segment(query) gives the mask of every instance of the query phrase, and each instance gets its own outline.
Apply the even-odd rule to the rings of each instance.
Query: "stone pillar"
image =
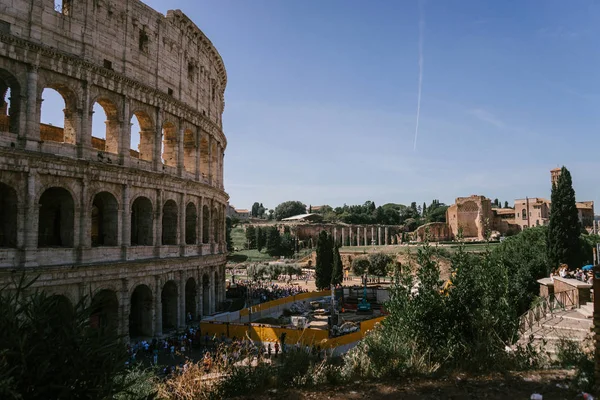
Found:
[[[158,257],[160,256],[160,250],[162,243],[162,217],[163,195],[162,190],[158,188],[156,199],[156,205],[154,221],[154,238],[153,238],[155,249],[155,256]]]
[[[385,245],[391,244],[389,242],[389,227],[386,226],[384,229],[385,243]]]
[[[208,212],[209,222],[208,220],[209,228],[209,238],[208,243],[210,243],[211,247],[211,254],[215,253],[214,243],[215,244],[214,236],[214,232],[215,222],[214,220],[215,216],[213,210],[214,201],[209,199],[208,204]]]
[[[178,305],[178,325],[179,329],[185,329],[186,325],[185,299],[185,279],[184,274],[182,270],[178,271],[179,277]]]
[[[209,296],[209,310],[212,315],[216,312],[216,308],[215,291],[216,287],[215,276],[215,272],[212,268],[209,274],[209,291],[210,289]]]
[[[361,227],[359,226],[356,231],[356,245],[359,246],[361,245]]]
[[[128,288],[128,279],[123,278],[121,281],[121,287],[118,294],[119,299],[118,322],[118,333],[125,336],[127,341],[129,337],[129,331],[128,327],[129,323],[130,305],[130,300]]]
[[[201,132],[199,128],[195,127],[196,131],[195,132],[195,180],[200,182],[201,178],[201,170],[200,172],[201,164],[201,152],[200,148],[201,144]]]
[[[162,129],[162,125],[163,121],[161,109],[156,107],[156,112],[155,119],[156,123],[155,132],[154,144],[153,155],[153,169],[156,171],[162,171],[162,142],[163,138]]]
[[[213,185],[214,179],[213,175],[212,154],[212,147],[213,137],[210,135],[208,135],[208,172],[207,177],[209,185]]]
[[[122,192],[122,200],[119,211],[119,220],[121,229],[119,231],[119,240],[118,242],[121,247],[121,256],[123,260],[127,260],[127,253],[128,249],[131,244],[131,219],[130,196],[130,190],[128,184],[124,184]]]
[[[371,243],[369,244],[373,244],[375,241],[374,226],[371,226]]]
[[[181,119],[179,122],[180,127],[178,132],[179,132],[177,140],[177,176],[183,176],[184,166],[184,130],[181,126]]]
[[[333,232],[334,242],[334,246],[338,244],[337,227],[334,227]]]
[[[379,246],[383,245],[382,240],[382,230],[380,226],[378,228],[378,244]]]
[[[24,245],[25,251],[24,257],[22,257],[25,266],[37,266],[36,255],[36,251],[38,244],[39,205],[37,202],[36,186],[38,177],[36,169],[31,168],[28,173],[27,178],[26,207],[24,215],[24,224],[23,224],[25,231],[24,237],[25,247]]]
[[[77,109],[76,115],[79,120],[79,124],[77,126],[76,139],[77,145],[78,157],[84,158],[86,149],[91,148],[91,133],[92,125],[93,107],[90,107],[89,102],[89,86],[86,82],[82,82],[82,93],[81,108]]]
[[[197,231],[198,245],[200,249],[202,249],[203,241],[203,211],[204,197],[201,197],[198,202],[198,218]],[[199,254],[202,255],[202,253]]]
[[[177,241],[178,245],[183,246],[182,251],[184,254],[185,250],[186,240],[185,236],[186,232],[185,233],[186,219],[186,197],[185,193],[180,193],[178,197],[179,197],[179,212],[177,237]]]
[[[353,228],[351,227],[349,227],[349,234],[350,242],[350,246],[354,246],[355,244],[353,238],[354,240],[353,232]]]
[[[341,229],[341,246],[345,246],[346,245],[345,238],[345,230],[343,226]]]
[[[27,74],[27,83],[26,102],[27,100],[25,119],[25,123],[19,122],[19,134],[21,141],[23,147],[28,150],[38,150],[40,138],[40,129],[39,125],[40,117],[40,103],[41,99],[38,96],[37,88],[38,78],[38,65],[31,65]],[[11,93],[11,96],[20,96],[20,93]],[[23,114],[22,106],[18,115],[22,116]]]
[[[162,286],[160,276],[156,275],[155,277],[154,298],[154,335],[152,335],[157,337],[162,335]]]
[[[203,277],[202,270],[199,269],[197,273],[198,279],[198,291],[197,314],[202,316],[203,318],[204,316],[204,306],[203,302],[204,296],[204,287],[202,277]]]
[[[119,164],[122,165],[124,164],[126,159],[129,159],[130,155],[131,139],[131,124],[129,119],[130,117],[130,103],[128,97],[124,97],[123,102],[122,113],[120,127],[119,159]]]
[[[81,181],[80,201],[79,207],[80,211],[79,218],[75,220],[75,226],[77,226],[77,221],[79,221],[79,237],[74,235],[74,241],[76,237],[77,239],[73,246],[77,248],[77,256],[78,262],[82,262],[83,250],[91,248],[91,207],[88,206],[88,197],[89,195],[88,190],[89,184],[86,177]],[[77,214],[75,211],[75,218],[76,218]]]

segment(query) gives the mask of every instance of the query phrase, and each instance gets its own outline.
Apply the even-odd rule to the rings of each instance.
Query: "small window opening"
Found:
[[[169,96],[173,96],[173,89],[169,88],[168,89],[168,94]]]
[[[54,7],[55,11],[62,13],[62,14],[67,16],[71,14],[72,0],[54,0]]]
[[[206,110],[202,110],[203,115],[206,116]]]
[[[10,23],[2,20],[0,20],[0,32],[5,33],[10,33]]]
[[[215,98],[215,87],[213,84],[212,89],[212,99],[214,102]]]
[[[188,79],[192,82],[196,81],[195,80],[196,71],[196,67],[191,63],[189,63],[188,66]]]
[[[139,50],[145,53],[148,53],[149,49],[148,51],[149,38],[144,29],[139,30]]]
[[[112,62],[106,59],[104,59],[103,64],[104,68],[113,70],[112,63]]]

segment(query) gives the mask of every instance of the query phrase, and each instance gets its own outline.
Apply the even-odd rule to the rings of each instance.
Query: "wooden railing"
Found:
[[[540,302],[521,316],[519,320],[519,333],[523,334],[536,326],[540,326],[540,321],[544,319],[549,313],[552,314],[558,310],[564,310],[570,308],[578,308],[579,306],[576,296],[577,289],[572,289],[551,294],[549,297],[542,297]]]

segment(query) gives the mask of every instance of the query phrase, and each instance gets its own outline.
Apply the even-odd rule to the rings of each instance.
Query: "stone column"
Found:
[[[353,228],[351,227],[349,227],[349,234],[350,242],[350,246],[354,246],[355,244],[353,238],[354,240],[353,232]]]
[[[83,250],[91,248],[91,207],[88,206],[88,198],[89,194],[88,191],[89,183],[85,177],[81,182],[80,201],[79,207],[80,209],[79,219],[75,219],[75,227],[79,221],[79,236],[75,242],[76,235],[74,237],[74,245],[77,249],[77,256],[78,262],[82,262]],[[75,218],[77,217],[77,213],[75,213]]]
[[[186,197],[185,193],[179,193],[179,216],[178,221],[177,242],[179,246],[185,247],[186,243],[186,234],[185,230],[186,222]],[[185,249],[183,247],[182,252],[185,252]]]
[[[203,211],[204,197],[201,197],[198,202],[198,219],[197,230],[198,244],[201,251],[203,243]],[[202,252],[199,254],[202,255]]]
[[[341,246],[345,246],[346,242],[345,244],[345,230],[343,226],[341,229]]]
[[[163,193],[161,189],[157,189],[156,205],[154,221],[154,225],[155,231],[154,236],[155,256],[158,257],[160,256],[160,249],[162,245],[162,213],[163,197]]]
[[[361,227],[359,226],[356,231],[356,245],[359,246],[361,245],[361,239],[360,241],[361,235],[360,236]]]
[[[196,129],[195,136],[195,180],[200,182],[201,178],[201,170],[200,172],[201,164],[201,153],[200,149],[201,141],[201,130],[197,127],[194,128]]]
[[[179,284],[180,288],[178,292],[178,325],[179,329],[185,329],[186,323],[185,300],[185,279],[184,274],[182,270],[178,271],[179,277]]]
[[[371,243],[369,244],[373,244],[375,240],[375,235],[374,226],[371,226]]]
[[[156,171],[162,171],[162,141],[163,137],[162,130],[162,125],[163,121],[161,109],[156,107],[156,113],[155,117],[156,125],[155,129],[156,129],[155,133],[153,157],[153,169]]]
[[[180,127],[178,132],[179,134],[177,140],[177,175],[181,177],[182,175],[183,177],[184,165],[184,130],[181,126],[182,122],[180,119],[179,123]]]
[[[391,244],[389,242],[389,227],[386,226],[384,229],[385,241],[385,245]]]
[[[131,244],[131,219],[130,196],[130,190],[128,184],[124,184],[122,192],[122,201],[119,210],[119,220],[121,229],[119,231],[119,240],[118,242],[121,247],[121,256],[123,260],[127,260],[127,253],[128,249]]]
[[[216,290],[215,273],[214,269],[211,269],[209,276],[210,283],[209,284],[209,310],[211,314],[214,314],[216,311],[215,288]]]
[[[125,96],[123,98],[122,117],[121,115],[120,132],[119,155],[119,164],[123,165],[130,156],[131,138],[130,108],[129,98]]]
[[[39,125],[40,117],[40,98],[38,98],[37,88],[38,78],[38,65],[31,65],[27,74],[27,83],[26,102],[27,100],[25,119],[25,124],[18,120],[19,130],[19,134],[21,141],[23,147],[28,150],[38,150],[40,138],[40,129]],[[22,93],[11,93],[11,96],[20,96]],[[22,106],[18,115],[22,118],[23,113]]]
[[[210,135],[208,135],[208,172],[207,177],[209,185],[213,185],[214,179],[213,175],[212,154],[212,147],[213,137]]]
[[[379,246],[383,245],[382,240],[382,230],[380,226],[378,228],[378,244]]]
[[[154,298],[154,336],[162,336],[162,286],[160,276],[156,275],[155,277]]]
[[[24,237],[25,247],[24,245],[25,253],[22,258],[25,266],[37,266],[36,255],[36,251],[38,244],[39,205],[37,202],[36,186],[38,178],[36,169],[31,168],[28,173],[27,178],[26,207],[24,215],[24,221],[23,225],[25,230]]]
[[[209,199],[208,204],[208,208],[209,214],[208,212],[209,222],[208,220],[209,228],[209,238],[208,243],[210,243],[211,247],[211,254],[215,253],[214,243],[215,245],[214,235],[214,231],[215,223],[214,218],[215,218],[213,210],[214,201]]]
[[[119,299],[118,322],[118,334],[126,336],[126,341],[129,337],[129,331],[128,327],[129,323],[130,305],[130,300],[128,288],[128,279],[123,278],[121,281],[121,287],[118,294]]]
[[[82,93],[81,108],[77,109],[76,115],[79,120],[79,124],[77,126],[76,139],[77,145],[78,157],[83,158],[85,157],[85,153],[87,149],[91,148],[91,132],[93,111],[93,107],[90,107],[89,102],[89,86],[86,82],[82,82]]]
[[[337,227],[334,227],[333,235],[334,237],[334,246],[338,244]]]
[[[204,296],[203,297],[204,292],[204,289],[202,277],[203,277],[202,270],[199,269],[197,273],[198,279],[198,302],[197,314],[202,316],[203,318],[204,316],[204,310],[203,306],[204,306],[203,302]]]

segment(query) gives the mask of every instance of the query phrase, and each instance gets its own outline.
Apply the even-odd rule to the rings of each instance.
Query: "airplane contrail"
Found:
[[[419,69],[418,86],[417,107],[416,122],[414,142],[414,151],[416,151],[419,125],[421,104],[422,85],[423,77],[423,66],[424,62],[423,51],[423,47],[424,25],[425,25],[423,13],[423,1],[419,0],[419,36],[418,49],[419,53],[418,60]]]

